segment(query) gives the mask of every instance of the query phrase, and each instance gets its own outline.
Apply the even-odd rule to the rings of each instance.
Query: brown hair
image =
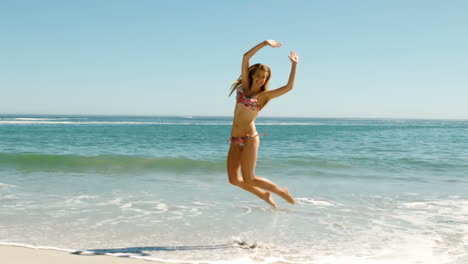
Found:
[[[250,80],[249,87],[251,87],[253,79],[253,75],[258,71],[256,70],[262,70],[268,72],[268,76],[266,80],[264,85],[261,88],[262,91],[266,91],[268,90],[269,82],[271,75],[271,70],[268,66],[263,64],[257,63],[258,64],[251,65],[248,69],[249,78]],[[231,93],[230,91],[229,96],[232,94],[235,89],[242,85],[242,80],[241,76],[232,84],[231,89]]]

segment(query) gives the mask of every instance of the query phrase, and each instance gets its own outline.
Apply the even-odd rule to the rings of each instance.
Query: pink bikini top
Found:
[[[259,102],[258,102],[257,98],[249,97],[247,96],[242,88],[238,88],[237,91],[237,95],[236,100],[237,98],[237,103],[241,103],[246,107],[252,110],[256,111],[260,111],[262,107],[261,107]]]

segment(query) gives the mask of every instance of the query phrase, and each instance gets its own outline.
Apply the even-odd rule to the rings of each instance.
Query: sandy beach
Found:
[[[0,246],[0,262],[7,264],[81,264],[143,264],[153,263],[157,264],[162,262],[151,261],[124,257],[93,255],[77,255],[70,252],[48,249],[38,249],[19,246]]]

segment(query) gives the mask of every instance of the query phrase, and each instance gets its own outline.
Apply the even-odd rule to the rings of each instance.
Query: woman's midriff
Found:
[[[247,135],[252,135],[256,133],[256,129],[255,124],[253,121],[248,124],[241,124],[237,123],[234,121],[232,126],[231,135],[231,136],[236,137],[243,137]]]
[[[234,115],[233,123],[232,125],[231,136],[236,137],[243,137],[247,135],[252,135],[256,133],[255,119],[259,113],[257,111],[253,111],[247,108],[241,104],[237,104],[235,108]]]

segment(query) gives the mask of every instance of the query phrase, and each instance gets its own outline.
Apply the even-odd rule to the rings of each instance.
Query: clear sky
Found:
[[[251,63],[263,62],[272,68],[271,89],[286,84],[290,68],[288,53],[294,49],[300,56],[294,90],[287,94],[270,102],[260,116],[399,118],[445,118],[468,119],[468,1],[462,0],[358,0],[252,1],[154,0],[120,1],[116,0],[50,1],[1,0],[0,8],[0,114],[80,114],[226,116],[232,115],[235,98],[227,96],[232,82],[239,76],[242,54],[266,38],[283,42],[282,48],[265,47],[252,58]]]

